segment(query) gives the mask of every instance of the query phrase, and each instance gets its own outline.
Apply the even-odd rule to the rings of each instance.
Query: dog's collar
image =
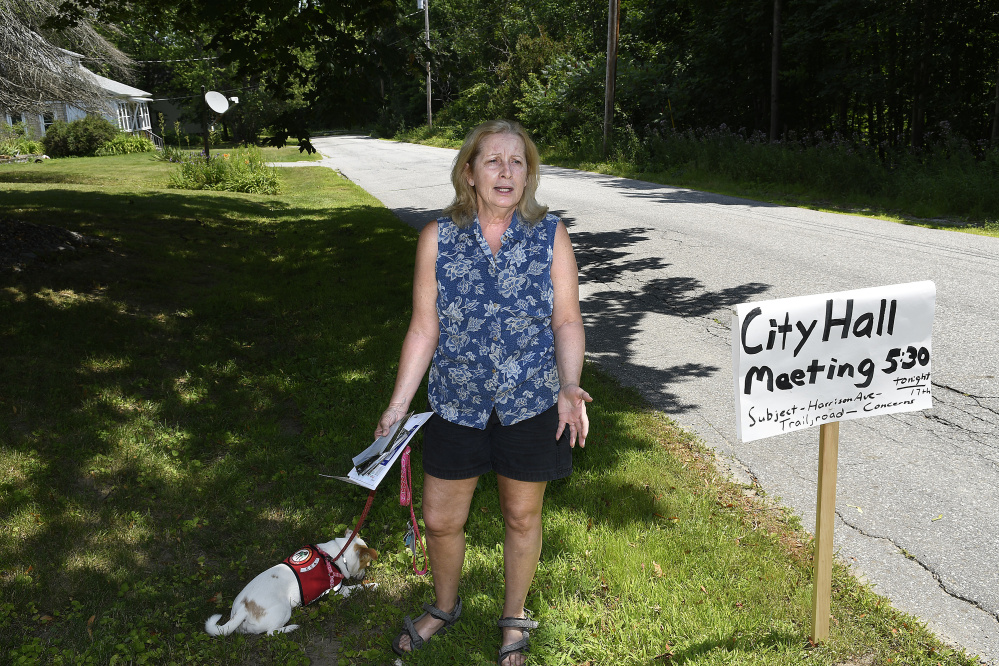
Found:
[[[329,563],[336,567],[340,574],[344,579],[348,578],[348,575],[344,567],[339,564],[339,561],[319,546],[314,546],[317,552]]]

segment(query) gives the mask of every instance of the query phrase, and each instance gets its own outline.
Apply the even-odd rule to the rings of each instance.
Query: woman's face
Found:
[[[482,140],[478,156],[470,164],[466,176],[469,184],[475,189],[480,218],[485,215],[498,216],[505,216],[512,213],[522,198],[526,184],[528,169],[524,141],[516,134],[490,134]]]

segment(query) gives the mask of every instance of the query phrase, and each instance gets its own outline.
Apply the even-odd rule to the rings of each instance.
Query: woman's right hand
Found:
[[[399,405],[391,404],[383,413],[374,432],[375,438],[387,435],[394,424],[406,416],[406,407]]]

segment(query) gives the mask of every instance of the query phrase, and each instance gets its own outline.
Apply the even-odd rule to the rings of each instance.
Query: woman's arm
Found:
[[[409,327],[403,343],[395,385],[389,406],[381,416],[374,434],[378,437],[387,434],[392,425],[405,416],[411,402],[425,375],[437,346],[439,337],[439,321],[436,309],[437,288],[436,277],[437,239],[438,223],[434,221],[426,225],[421,232],[417,245],[413,295],[413,311]]]
[[[555,439],[560,437],[566,425],[570,428],[570,446],[574,446],[577,439],[581,447],[585,446],[588,426],[585,403],[593,400],[588,393],[579,387],[585,352],[585,335],[579,303],[578,272],[570,239],[566,229],[561,220],[557,225],[551,274],[554,291],[554,299],[552,321],[556,361],[561,388],[558,398],[559,424]]]

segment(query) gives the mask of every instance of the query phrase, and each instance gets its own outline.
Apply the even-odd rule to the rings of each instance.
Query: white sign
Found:
[[[935,303],[935,285],[928,281],[827,294],[741,304],[736,306],[732,325],[738,438],[745,442],[832,422],[932,407],[930,372],[932,327]]]

